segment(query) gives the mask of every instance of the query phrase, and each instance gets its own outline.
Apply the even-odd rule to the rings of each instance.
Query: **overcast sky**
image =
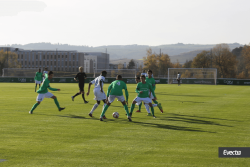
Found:
[[[206,44],[229,43],[237,42],[243,44],[249,44],[250,40],[250,23],[249,19],[250,13],[250,0],[25,0],[0,0],[0,20],[1,26],[0,45],[11,44],[23,44],[41,42],[61,43],[65,44],[78,45],[98,46],[105,45],[126,45],[130,44],[149,45],[173,44],[178,42],[188,44]]]

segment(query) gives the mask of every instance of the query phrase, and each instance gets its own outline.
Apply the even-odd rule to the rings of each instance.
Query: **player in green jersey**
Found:
[[[137,104],[139,103],[137,103],[135,104],[139,106],[139,110],[135,111],[137,112],[141,112],[141,109],[142,103]],[[149,107],[147,107],[145,106],[146,109],[148,113],[148,116],[152,116],[151,111],[150,113]],[[140,81],[140,77],[136,77],[135,80],[136,83],[138,84]],[[144,103],[144,105],[145,105],[145,104]],[[148,105],[147,104],[147,106],[148,106]]]
[[[36,84],[35,87],[35,91],[36,93],[37,85],[38,83],[39,85],[39,89],[41,84],[41,83],[43,79],[42,76],[43,78],[43,73],[42,75],[41,70],[40,68],[38,72],[37,71],[34,79]]]
[[[155,92],[156,87],[155,84],[156,86],[155,80],[152,76],[152,70],[149,70],[147,71],[148,77],[146,77],[146,82],[150,84],[152,87]],[[156,106],[160,109],[161,113],[163,113],[163,109],[161,105],[161,103],[159,103],[155,100],[154,99],[152,92],[151,92],[150,96],[151,100],[156,104],[153,104],[153,107],[157,107]],[[149,109],[149,107],[146,103],[145,106],[145,107]]]
[[[51,88],[49,85],[50,81],[53,77],[53,72],[51,71],[50,70],[49,74],[45,74],[45,79],[42,84],[42,85],[38,91],[36,92],[39,93],[36,100],[37,102],[32,108],[29,112],[31,114],[33,114],[33,112],[38,105],[42,102],[44,98],[50,98],[54,99],[54,101],[56,105],[57,106],[59,111],[63,110],[66,108],[61,108],[58,101],[57,102],[57,97],[52,94],[53,93],[48,92],[48,88],[49,89],[53,91],[60,91],[60,89]]]
[[[145,75],[141,75],[140,80],[141,78],[141,82],[137,84],[136,92],[138,93],[138,96],[134,99],[130,109],[130,115],[132,116],[133,111],[136,103],[139,103],[144,102],[144,103],[149,105],[151,107],[151,111],[154,118],[155,118],[154,111],[154,107],[153,109],[151,98],[149,98],[149,95],[150,91],[151,91],[154,97],[154,101],[155,100],[157,99],[155,95],[154,91],[152,87],[149,83],[146,83],[145,79]]]
[[[116,98],[122,103],[127,114],[127,119],[128,117],[129,121],[132,121],[131,117],[129,113],[127,105],[128,103],[128,97],[129,95],[127,89],[126,83],[123,80],[122,82],[122,77],[121,75],[117,75],[116,80],[111,83],[108,88],[106,101],[107,103],[107,104],[104,108],[100,117],[100,121],[103,121],[103,117],[108,108],[111,104]],[[126,100],[126,102],[123,94],[123,89],[125,90]]]

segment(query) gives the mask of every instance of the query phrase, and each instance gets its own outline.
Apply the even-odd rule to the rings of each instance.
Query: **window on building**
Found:
[[[73,62],[73,66],[75,66],[75,62]]]
[[[36,62],[36,65],[38,65],[38,62]]]
[[[67,66],[67,62],[65,62],[66,67]]]
[[[54,62],[54,65],[56,65],[56,62]]]
[[[49,59],[49,55],[47,55],[47,59]]]
[[[45,55],[43,55],[43,59],[45,59]]]
[[[38,59],[38,55],[36,55],[36,59]]]
[[[56,68],[54,68],[54,71],[56,71]]]
[[[21,55],[21,59],[23,59],[23,55]]]
[[[66,60],[67,59],[67,55],[65,55]]]
[[[64,57],[64,55],[62,55],[62,60]]]
[[[51,65],[52,67],[53,63],[51,60]]]

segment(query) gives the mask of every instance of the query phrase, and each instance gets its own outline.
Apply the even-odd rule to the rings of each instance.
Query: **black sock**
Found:
[[[80,95],[80,93],[76,93],[73,97],[74,98],[79,95]]]
[[[84,94],[82,94],[82,97],[84,101],[86,101],[85,98]]]

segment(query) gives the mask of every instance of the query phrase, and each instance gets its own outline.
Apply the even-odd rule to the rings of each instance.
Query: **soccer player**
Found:
[[[85,95],[84,91],[84,87],[85,79],[87,79],[87,75],[83,72],[83,67],[79,67],[79,74],[78,72],[74,79],[77,83],[79,80],[79,85],[78,83],[79,88],[79,92],[77,93],[73,96],[71,96],[73,102],[74,100],[74,98],[79,95],[82,94],[82,98],[83,98],[85,104],[89,102],[85,100],[84,93]]]
[[[127,114],[127,119],[128,117],[129,121],[132,121],[131,117],[130,117],[127,104],[128,104],[128,97],[129,95],[127,89],[126,83],[123,81],[122,80],[122,76],[117,74],[116,81],[114,81],[109,85],[107,93],[107,98],[106,100],[107,104],[104,108],[100,117],[100,121],[103,121],[103,117],[105,114],[105,113],[111,104],[116,98],[122,103]],[[125,89],[126,101],[125,100],[122,90]]]
[[[42,75],[41,70],[40,68],[38,72],[36,72],[35,79],[34,77],[36,85],[35,86],[35,91],[36,93],[37,85],[38,83],[39,85],[39,89],[41,84],[41,83],[43,79],[43,73]]]
[[[137,84],[136,93],[137,91],[138,95],[133,101],[130,109],[130,115],[131,117],[136,103],[139,103],[144,102],[144,103],[149,105],[151,107],[151,111],[154,118],[155,118],[154,111],[154,107],[153,109],[151,98],[149,98],[149,95],[150,91],[151,91],[154,97],[154,101],[155,100],[157,99],[155,95],[154,91],[151,85],[144,80],[146,79],[144,75],[141,75],[140,80],[141,78],[141,82]]]
[[[180,82],[181,74],[178,72],[177,76],[178,86],[180,86]]]
[[[43,81],[44,81],[46,77],[45,78],[45,74],[48,74],[48,70],[47,67],[46,67],[43,72]]]
[[[37,90],[38,95],[36,101],[37,101],[29,112],[31,114],[33,114],[33,112],[38,105],[42,102],[44,98],[50,98],[54,99],[54,101],[56,105],[57,106],[59,111],[63,110],[66,108],[61,108],[58,101],[57,102],[57,97],[52,94],[53,93],[48,92],[48,88],[49,89],[53,91],[60,91],[60,89],[52,88],[49,86],[50,81],[53,77],[53,72],[51,71],[47,74],[45,74],[45,79],[42,84],[42,85],[38,91]]]
[[[98,101],[97,102],[93,107],[89,114],[90,117],[92,117],[92,115],[95,109],[100,105],[100,101],[103,101],[104,102],[103,109],[106,105],[106,96],[103,90],[103,87],[106,75],[107,75],[107,72],[106,71],[102,71],[100,76],[96,78],[92,81],[89,84],[87,95],[88,96],[89,94],[91,85],[94,84],[95,86],[94,90],[93,91],[95,96],[94,100]],[[105,115],[104,114],[103,118],[106,119]]]
[[[148,77],[146,77],[146,82],[150,84],[155,92],[156,87],[155,84],[155,80],[152,76],[152,70],[149,70],[147,71]],[[151,101],[152,99],[155,104],[153,104],[153,107],[156,107],[157,106],[161,112],[162,113],[163,113],[163,109],[160,102],[159,104],[154,97],[152,93],[152,91],[150,95]],[[147,109],[148,107],[147,111],[149,111],[149,107],[146,103],[145,106]]]

